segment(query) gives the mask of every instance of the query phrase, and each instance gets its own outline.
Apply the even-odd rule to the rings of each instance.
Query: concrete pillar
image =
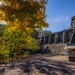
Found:
[[[67,38],[65,30],[63,33],[63,43],[66,43],[67,42]]]
[[[58,40],[58,34],[56,32],[55,37],[55,44],[57,44]]]
[[[42,44],[46,44],[46,37],[44,35],[44,43]]]
[[[42,37],[39,38],[40,45],[42,45]]]
[[[51,44],[51,36],[49,36],[48,39],[48,44]]]

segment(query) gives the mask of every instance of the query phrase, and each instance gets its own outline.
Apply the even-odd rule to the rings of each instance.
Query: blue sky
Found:
[[[48,29],[46,30],[51,30],[52,32],[56,32],[60,31],[64,29],[68,29],[70,27],[71,19],[72,16],[75,16],[75,0],[48,0],[48,2],[46,6],[46,15],[47,15],[46,19],[49,24],[50,24],[48,28],[45,28],[45,30]]]

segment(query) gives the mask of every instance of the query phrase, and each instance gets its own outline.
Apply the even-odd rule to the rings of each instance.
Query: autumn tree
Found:
[[[28,55],[30,51],[28,50],[34,50],[32,51],[39,49],[38,41],[34,38],[33,38],[30,36],[29,35],[25,38],[23,37],[25,37],[22,33],[21,35],[22,31],[20,30],[8,32],[8,27],[6,26],[4,30],[4,32],[1,37],[0,40],[1,41],[0,44],[0,59],[8,59],[10,56],[10,60],[12,58],[16,58],[20,56],[23,57],[27,56]]]
[[[47,27],[48,25],[45,19],[46,15],[45,14],[45,8],[46,10],[45,5],[47,2],[47,0],[2,0],[2,4],[0,6],[0,20],[6,21],[8,24],[10,28],[8,29],[11,30],[16,30],[14,29],[18,30],[19,29],[25,32],[31,32],[33,29],[38,28],[38,29],[43,27]]]
[[[4,21],[7,22],[8,28],[8,29],[3,36],[3,37],[2,41],[3,40],[1,49],[2,51],[4,50],[6,54],[10,54],[9,51],[13,48],[12,52],[13,51],[16,50],[14,49],[18,50],[17,52],[23,48],[29,49],[33,49],[33,50],[37,48],[38,48],[38,44],[37,46],[38,43],[35,39],[31,37],[31,32],[32,34],[33,30],[37,29],[38,30],[43,28],[41,27],[47,27],[48,25],[45,19],[46,18],[45,11],[46,10],[45,6],[47,2],[47,0],[0,0],[0,21]],[[21,34],[19,33],[21,32]],[[20,37],[19,35],[20,34]]]

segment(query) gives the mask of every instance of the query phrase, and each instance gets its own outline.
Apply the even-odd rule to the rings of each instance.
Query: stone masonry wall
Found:
[[[51,50],[52,53],[56,54],[60,54],[60,52],[67,50],[65,49],[64,49],[66,45],[66,44],[61,43],[59,44],[48,44],[44,45],[44,47],[45,49],[48,45],[48,49]]]

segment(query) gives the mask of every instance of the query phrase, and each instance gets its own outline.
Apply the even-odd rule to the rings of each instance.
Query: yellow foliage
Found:
[[[45,13],[44,15],[45,11],[45,0],[41,0],[37,1],[38,0],[34,1],[36,0],[24,0],[26,1],[20,0],[19,1],[17,0],[12,1],[14,0],[2,0],[3,2],[3,6],[0,7],[0,20],[4,20],[7,21],[7,22],[10,27],[9,31],[10,30],[18,30],[19,29],[25,31],[25,32],[33,30],[34,28],[38,28],[47,27],[48,25],[45,20]],[[36,23],[36,27],[35,25]]]
[[[5,13],[4,12],[0,10],[0,21],[3,20],[5,20]]]
[[[36,50],[34,49],[39,49],[38,42],[38,41],[30,36],[27,36],[26,41],[26,47],[29,49]]]
[[[45,19],[45,0],[38,0],[40,1],[36,0],[24,0],[26,1],[22,0],[13,0],[15,1],[11,0],[2,0],[4,4],[0,7],[0,20],[6,21],[9,27],[8,30],[9,32],[14,31],[21,30],[22,32],[23,37],[24,37],[27,42],[27,44],[29,47],[29,48],[33,47],[33,49],[36,43],[37,45],[36,41],[37,42],[36,40],[31,37],[30,38],[30,34],[34,31],[33,30],[37,28],[38,29],[42,29],[42,27],[47,27],[48,25]],[[35,48],[38,48],[38,44],[37,47]]]

